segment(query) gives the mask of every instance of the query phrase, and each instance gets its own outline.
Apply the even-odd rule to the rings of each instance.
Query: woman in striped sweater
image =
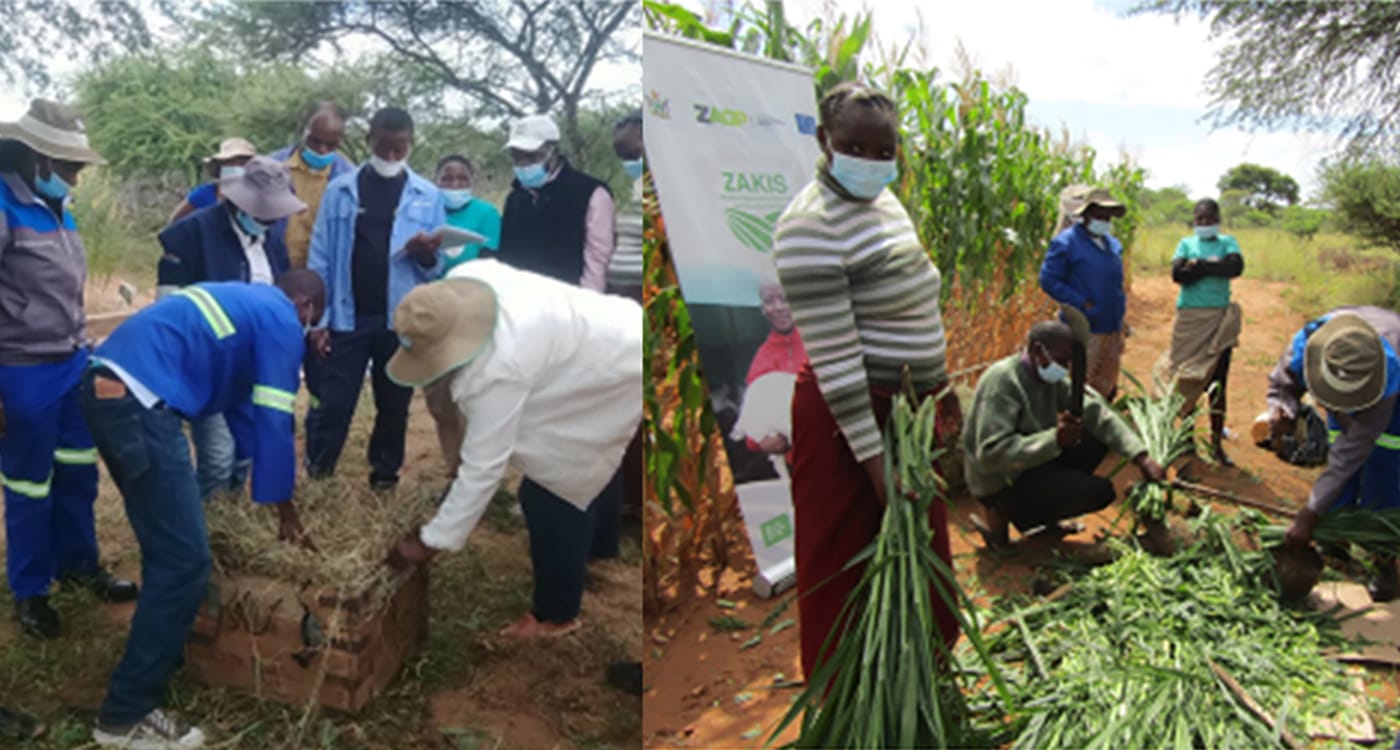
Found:
[[[809,677],[832,649],[822,646],[834,628],[843,633],[850,621],[836,622],[842,608],[863,573],[861,568],[842,570],[878,534],[886,498],[881,430],[907,366],[920,397],[941,395],[938,437],[942,442],[962,419],[956,397],[946,386],[944,333],[939,307],[940,275],[925,251],[903,206],[885,186],[895,178],[899,120],[894,103],[885,95],[860,84],[839,85],[821,100],[818,138],[822,152],[814,180],[801,190],[779,220],[773,249],[779,278],[810,360],[797,379],[792,406],[793,456],[792,479],[802,662]],[[935,552],[951,566],[945,504],[934,502],[931,513]],[[957,638],[957,620],[935,592],[933,599],[942,637],[949,645]]]

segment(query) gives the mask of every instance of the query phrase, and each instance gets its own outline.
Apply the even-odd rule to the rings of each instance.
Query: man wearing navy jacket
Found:
[[[80,386],[82,409],[100,454],[124,500],[125,511],[140,546],[143,582],[124,654],[112,676],[93,736],[100,746],[201,748],[204,734],[167,716],[159,707],[207,587],[211,558],[199,492],[182,421],[223,413],[235,439],[237,456],[252,458],[252,500],[277,508],[282,539],[309,545],[292,502],[296,470],[293,415],[307,328],[325,312],[325,289],[318,275],[302,269],[284,273],[276,285],[213,282],[185,287],[135,314],[96,349]]]
[[[157,236],[165,252],[158,266],[157,299],[179,288],[197,283],[233,281],[270,284],[289,268],[288,253],[280,234],[268,230],[274,224],[307,208],[304,203],[293,195],[292,180],[287,167],[270,158],[257,156],[247,162],[241,175],[222,180],[219,187],[226,200],[199,210],[171,225]],[[237,490],[243,485],[248,465],[235,462],[233,438],[222,414],[215,414],[191,423],[196,455],[196,472],[202,498],[208,500],[215,492]]]

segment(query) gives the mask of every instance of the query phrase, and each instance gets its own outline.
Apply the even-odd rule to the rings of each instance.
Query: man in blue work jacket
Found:
[[[60,633],[59,617],[47,602],[50,586],[57,577],[86,585],[106,601],[128,601],[137,597],[137,587],[131,582],[116,579],[100,568],[93,510],[98,481],[96,452],[78,406],[78,384],[89,355],[83,298],[87,270],[84,249],[68,206],[67,195],[84,165],[103,161],[90,147],[76,111],[46,100],[36,100],[16,123],[0,123],[0,415],[0,482],[4,489],[7,577],[23,632],[40,638],[54,638]]]
[[[1376,307],[1339,308],[1310,322],[1297,333],[1269,376],[1268,402],[1274,434],[1292,434],[1302,395],[1309,392],[1317,403],[1327,409],[1330,441],[1326,468],[1315,482],[1305,506],[1298,512],[1285,537],[1286,544],[1296,547],[1307,546],[1321,514],[1345,511],[1374,511],[1400,508],[1400,409],[1396,408],[1400,390],[1400,313]],[[1393,557],[1377,557],[1377,574],[1367,585],[1374,601],[1388,601],[1400,594],[1400,575]]]
[[[410,115],[399,108],[384,108],[373,115],[368,136],[371,157],[364,166],[331,182],[321,203],[312,237],[309,266],[326,284],[328,312],[323,327],[312,334],[312,346],[322,365],[311,387],[314,401],[306,420],[306,464],[312,478],[331,475],[343,448],[370,363],[376,414],[368,447],[371,487],[388,490],[397,484],[403,459],[411,389],[397,384],[385,376],[385,365],[398,349],[398,339],[392,328],[392,311],[413,287],[439,278],[443,267],[440,238],[428,235],[446,222],[444,197],[434,184],[409,170],[406,162],[413,146],[414,128]]]
[[[219,181],[225,201],[203,208],[166,228],[157,236],[165,252],[158,266],[157,299],[182,287],[197,283],[232,281],[270,284],[289,268],[287,251],[280,237],[268,227],[307,208],[293,193],[288,167],[267,157],[250,158],[239,175]],[[247,474],[247,464],[235,462],[233,438],[222,414],[214,414],[190,425],[196,454],[196,471],[202,497],[207,500],[217,492],[239,490]]]
[[[183,748],[202,747],[203,733],[169,717],[159,707],[202,599],[206,595],[211,559],[199,492],[182,421],[223,413],[235,438],[238,456],[252,458],[252,500],[277,508],[282,539],[308,544],[292,501],[296,470],[293,418],[306,330],[324,312],[324,286],[313,272],[296,269],[283,275],[276,284],[212,283],[186,287],[135,314],[96,349],[82,383],[82,407],[98,450],[123,498],[127,516],[140,546],[144,589],[138,601],[124,655],[112,675],[93,736],[100,746]]]

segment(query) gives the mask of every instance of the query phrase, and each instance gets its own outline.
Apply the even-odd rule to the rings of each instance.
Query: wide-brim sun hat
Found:
[[[1337,313],[1331,317],[1308,338],[1304,353],[1304,374],[1307,388],[1317,402],[1331,411],[1352,412],[1364,410],[1382,399],[1387,381],[1387,359],[1382,341],[1376,330],[1365,319],[1353,313]]]
[[[498,315],[498,303],[494,290],[483,281],[471,278],[452,278],[420,285],[406,295],[395,310],[394,327],[401,346],[386,365],[386,373],[391,380],[402,386],[417,387],[432,383],[452,371],[471,363],[485,350],[493,335]]]
[[[242,138],[235,137],[222,140],[218,151],[204,160],[204,164],[209,164],[227,161],[237,158],[250,158],[258,155],[256,148],[250,142]]]
[[[15,140],[52,159],[83,164],[107,164],[106,160],[90,147],[83,123],[77,111],[68,106],[44,99],[33,99],[25,114],[15,122],[0,123],[0,140]]]
[[[1120,217],[1126,213],[1126,205],[1114,199],[1110,191],[1104,188],[1094,188],[1085,195],[1081,204],[1073,211],[1072,215],[1077,217],[1082,216],[1089,207],[1096,205],[1110,210],[1111,216]]]
[[[290,173],[284,164],[265,156],[256,156],[248,161],[242,174],[220,180],[218,184],[220,192],[226,200],[258,220],[274,222],[305,210],[308,206],[294,195]]]

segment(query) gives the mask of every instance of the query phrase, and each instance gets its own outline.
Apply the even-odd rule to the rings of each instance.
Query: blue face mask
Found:
[[[60,200],[64,198],[69,194],[70,186],[55,172],[51,172],[47,179],[36,176],[35,189],[38,194],[51,199]]]
[[[627,175],[634,181],[642,177],[644,170],[644,159],[639,158],[634,160],[623,160],[622,165]]]
[[[534,189],[543,185],[546,181],[548,174],[544,162],[522,167],[518,166],[513,169],[517,179],[523,187],[530,189]]]
[[[448,210],[456,211],[466,206],[472,198],[472,191],[469,189],[441,189]]]
[[[859,199],[870,200],[876,197],[897,175],[897,166],[895,160],[873,160],[854,157],[833,151],[830,167],[831,176],[849,193]]]
[[[1218,238],[1220,225],[1211,225],[1209,226],[1196,226],[1194,229],[1197,237],[1204,240],[1212,240]]]
[[[235,218],[241,229],[251,237],[261,237],[267,230],[267,226],[240,209],[235,212]]]
[[[335,153],[320,154],[303,145],[300,154],[302,161],[309,167],[314,170],[324,169],[332,164],[335,158]]]
[[[1106,220],[1089,220],[1086,225],[1086,228],[1090,233],[1100,237],[1104,237],[1109,235],[1111,228],[1111,222]]]

